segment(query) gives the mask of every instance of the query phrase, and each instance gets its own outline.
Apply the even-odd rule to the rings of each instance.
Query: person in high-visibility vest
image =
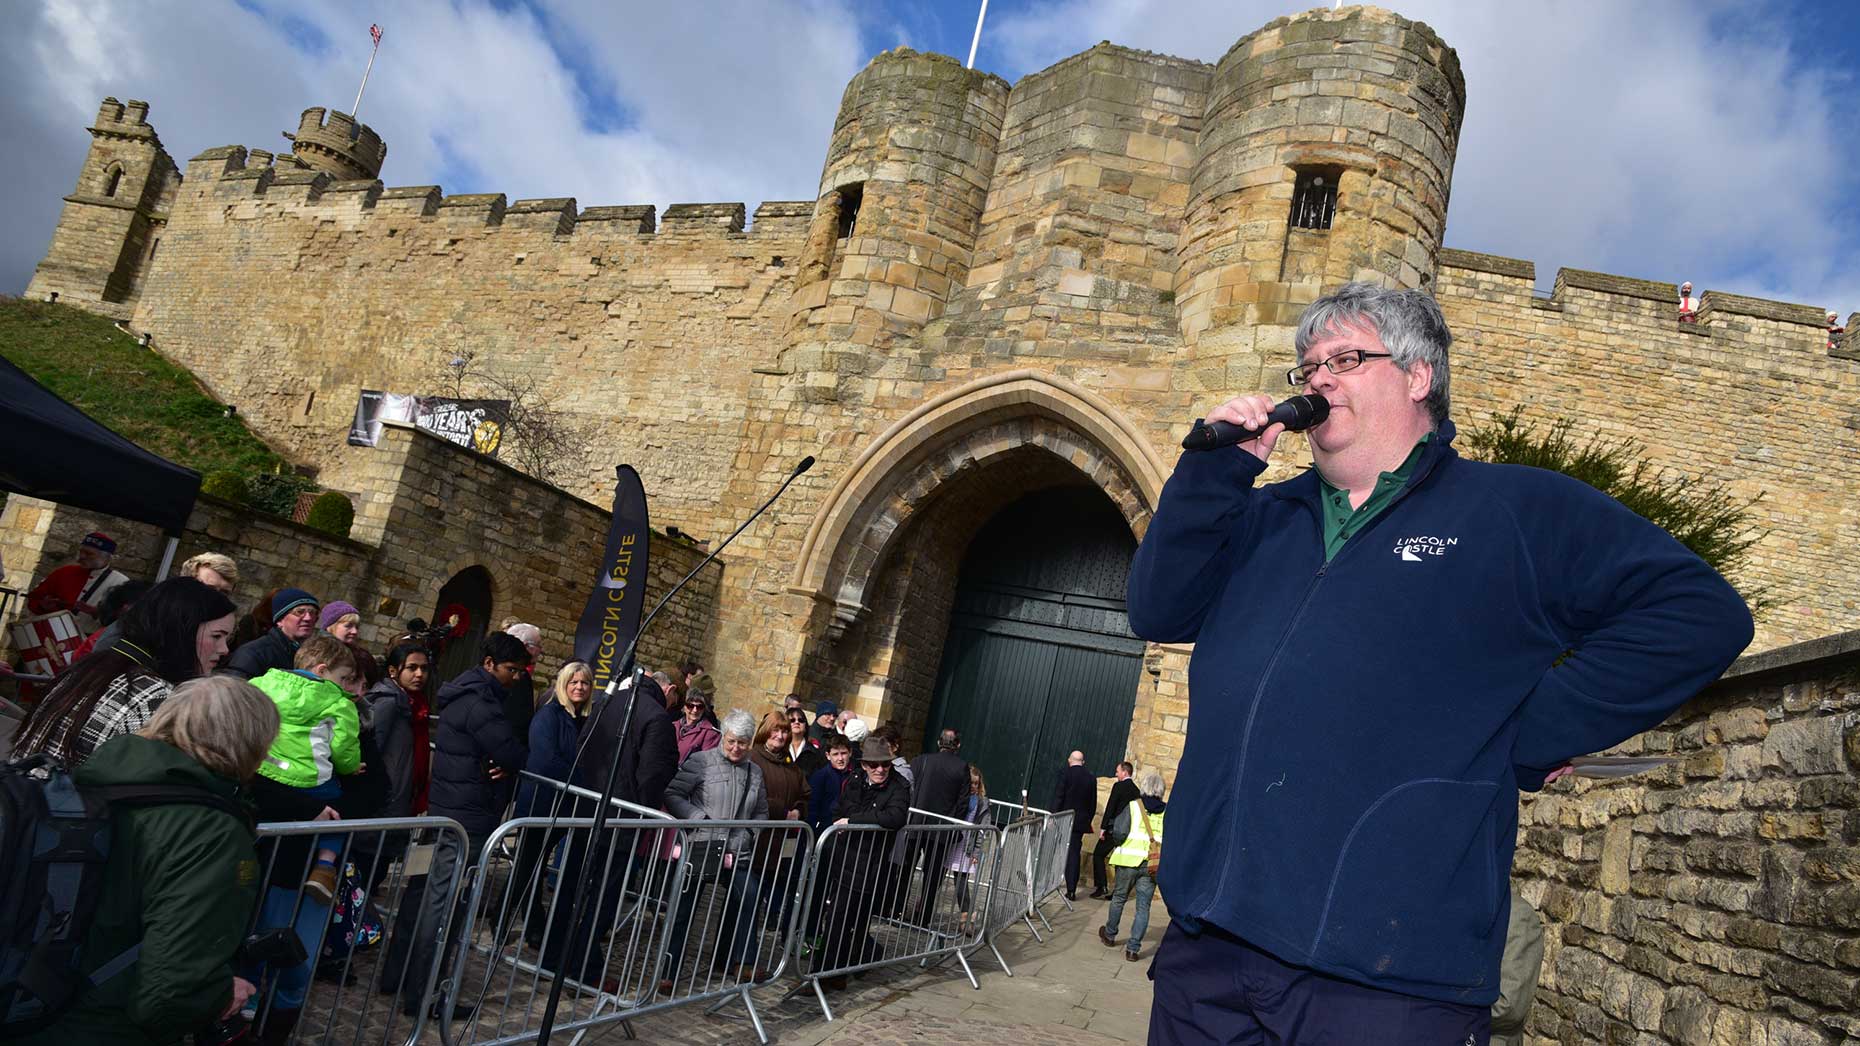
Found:
[[[1125,958],[1133,963],[1139,959],[1142,940],[1148,926],[1150,908],[1156,888],[1153,870],[1148,866],[1152,843],[1161,844],[1166,804],[1163,799],[1165,785],[1161,773],[1148,768],[1136,776],[1140,797],[1118,813],[1109,829],[1109,838],[1117,843],[1107,862],[1115,871],[1105,926],[1098,930],[1101,941],[1109,948],[1117,945],[1117,932],[1123,908],[1134,892],[1135,908],[1130,935],[1125,944]]]

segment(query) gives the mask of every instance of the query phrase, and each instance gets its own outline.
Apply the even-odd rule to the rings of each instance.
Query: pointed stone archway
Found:
[[[867,720],[895,722],[913,749],[933,702],[961,568],[972,539],[1004,508],[1031,492],[1063,487],[1089,491],[1120,517],[1134,540],[1146,530],[1167,471],[1125,418],[1099,398],[1059,377],[1019,370],[974,383],[931,401],[887,430],[842,478],[813,522],[788,591],[809,596],[816,606],[793,689],[815,699],[827,697],[856,708]],[[1138,687],[1138,719],[1147,688]]]

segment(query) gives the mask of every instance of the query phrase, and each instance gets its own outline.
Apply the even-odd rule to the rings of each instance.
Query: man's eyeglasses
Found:
[[[1378,358],[1392,358],[1392,354],[1384,352],[1380,353],[1356,349],[1351,349],[1338,353],[1319,363],[1304,364],[1290,369],[1287,373],[1288,383],[1295,387],[1305,385],[1320,368],[1327,368],[1334,374],[1340,375],[1358,368],[1367,360]]]

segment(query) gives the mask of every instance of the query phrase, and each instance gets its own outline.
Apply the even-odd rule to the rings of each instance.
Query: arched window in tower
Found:
[[[1331,168],[1302,168],[1297,171],[1289,223],[1294,228],[1317,230],[1327,230],[1331,228],[1336,207],[1339,172]]]
[[[119,188],[123,175],[121,167],[113,167],[107,172],[104,190],[104,197],[115,197]]]

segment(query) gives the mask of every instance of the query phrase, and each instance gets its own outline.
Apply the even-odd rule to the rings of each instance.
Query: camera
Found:
[[[301,941],[292,928],[284,927],[251,934],[238,948],[236,964],[239,969],[248,969],[261,964],[276,968],[291,967],[307,961],[308,955]],[[194,1034],[195,1046],[219,1046],[246,1041],[251,1031],[251,1022],[236,1010],[231,1016],[214,1022]]]

